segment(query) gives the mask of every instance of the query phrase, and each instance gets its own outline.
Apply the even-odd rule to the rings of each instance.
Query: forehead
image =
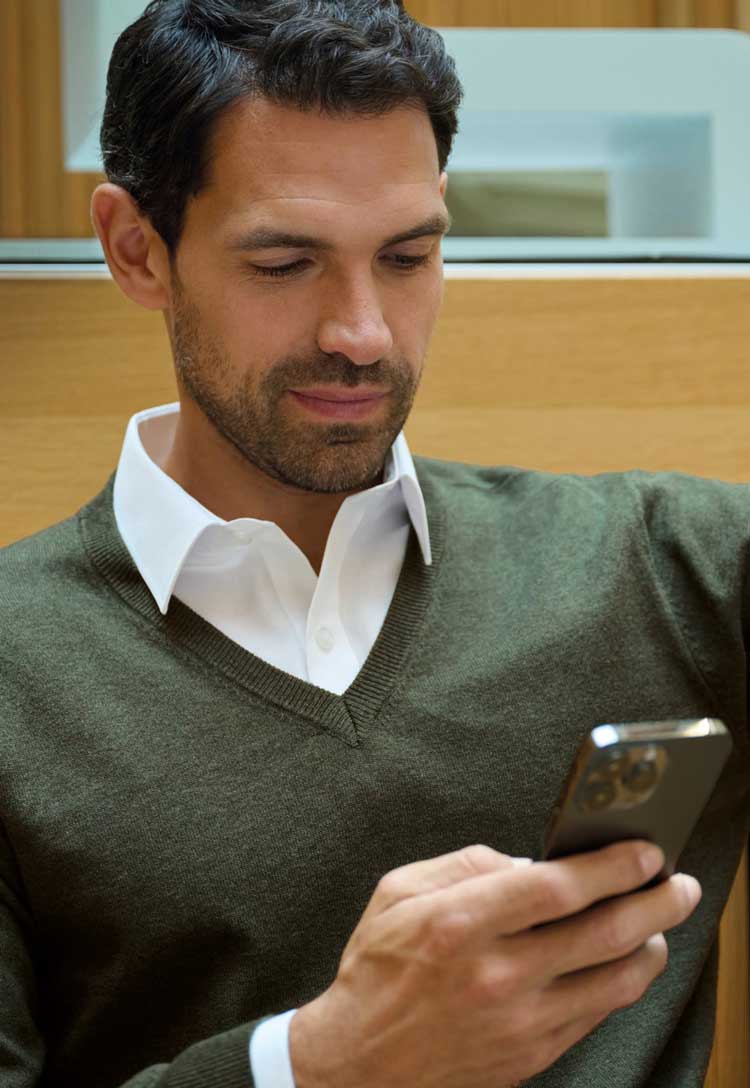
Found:
[[[316,211],[357,216],[370,207],[380,215],[417,208],[437,192],[440,176],[437,146],[428,114],[422,109],[400,107],[380,117],[334,117],[273,104],[264,99],[238,103],[223,114],[215,126],[211,146],[210,186],[204,194],[219,221],[237,223],[264,212],[293,212],[298,208],[304,216]]]

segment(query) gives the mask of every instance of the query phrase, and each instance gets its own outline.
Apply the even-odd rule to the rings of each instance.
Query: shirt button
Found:
[[[315,640],[319,648],[326,653],[330,652],[334,645],[335,641],[335,637],[329,628],[325,627],[320,627],[315,634]]]

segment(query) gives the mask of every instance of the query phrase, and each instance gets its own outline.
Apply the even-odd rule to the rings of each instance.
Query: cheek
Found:
[[[441,263],[438,275],[421,277],[419,282],[415,282],[408,291],[402,292],[398,301],[398,338],[405,344],[410,344],[418,351],[425,349],[432,335],[434,327],[442,307],[444,295],[444,283]]]
[[[263,369],[265,359],[271,364],[289,353],[290,346],[297,342],[301,319],[299,306],[295,308],[280,298],[255,298],[247,291],[243,296],[224,300],[217,309],[215,319],[219,334],[233,360],[237,361],[238,366]]]

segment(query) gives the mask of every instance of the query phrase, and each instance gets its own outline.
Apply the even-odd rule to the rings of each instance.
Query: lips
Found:
[[[359,403],[380,399],[387,394],[389,390],[377,391],[329,389],[320,387],[309,390],[292,390],[291,392],[309,399],[320,400],[331,403]]]
[[[388,396],[388,392],[357,391],[336,389],[336,390],[317,388],[309,392],[290,390],[290,396],[301,408],[315,416],[325,418],[351,421],[364,419],[381,410],[381,406]]]

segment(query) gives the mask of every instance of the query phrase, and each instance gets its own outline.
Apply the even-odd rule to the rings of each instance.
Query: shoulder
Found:
[[[511,466],[487,466],[415,456],[414,461],[419,479],[444,493],[468,491],[491,497],[503,492],[517,499],[543,496],[546,502],[553,503],[557,500],[597,504],[605,503],[631,506],[635,504],[648,511],[661,507],[677,511],[725,508],[746,512],[750,503],[750,484],[732,483],[675,472],[650,472],[635,470],[587,475],[568,473],[554,473]]]
[[[488,466],[434,459],[417,456],[414,460],[418,477],[425,492],[439,497],[450,504],[472,504],[508,514],[508,509],[532,509],[538,518],[559,514],[569,507],[579,512],[587,508],[593,512],[600,507],[633,506],[633,492],[628,473],[610,473],[592,476],[548,472],[511,466]]]
[[[712,542],[721,550],[733,552],[750,537],[750,484],[732,483],[675,472],[649,472],[635,470],[588,475],[565,473],[559,474],[507,466],[487,466],[414,457],[415,467],[428,504],[430,496],[446,508],[472,518],[493,520],[513,518],[518,529],[535,526],[558,530],[587,528],[617,535],[645,536],[656,547],[682,541],[687,547],[703,547]]]
[[[0,625],[4,633],[2,653],[8,654],[23,641],[53,637],[56,633],[77,625],[76,616],[84,626],[91,611],[91,603],[101,592],[101,580],[90,559],[82,537],[83,516],[93,506],[93,501],[67,518],[29,536],[0,549]]]
[[[79,555],[81,548],[78,515],[75,514],[38,532],[0,548],[0,600],[9,600],[28,591],[33,581],[62,577],[70,561]]]

